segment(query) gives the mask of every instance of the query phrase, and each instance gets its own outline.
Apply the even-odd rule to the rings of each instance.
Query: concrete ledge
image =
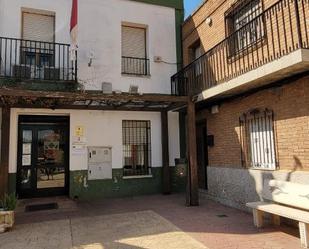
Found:
[[[244,92],[253,88],[260,87],[284,78],[288,76],[291,76],[308,70],[309,64],[309,49],[300,49],[280,58],[241,75],[233,79],[206,90],[198,95],[198,101],[206,100],[212,98],[220,97],[224,97],[239,93]]]
[[[153,178],[153,175],[138,175],[136,176],[123,176],[122,179],[140,179],[149,178]]]

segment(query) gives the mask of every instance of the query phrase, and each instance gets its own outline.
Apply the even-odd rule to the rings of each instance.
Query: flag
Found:
[[[71,60],[76,60],[76,53],[78,46],[77,38],[78,34],[78,0],[72,0],[72,7],[71,16],[70,27],[71,45],[70,52],[71,50]]]

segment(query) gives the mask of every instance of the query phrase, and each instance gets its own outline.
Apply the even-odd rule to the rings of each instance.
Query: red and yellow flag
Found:
[[[78,0],[72,0],[72,6],[71,17],[70,26],[71,44],[71,54],[72,52],[71,58],[74,60],[76,56],[75,55],[78,47],[78,43],[77,39],[78,35]]]

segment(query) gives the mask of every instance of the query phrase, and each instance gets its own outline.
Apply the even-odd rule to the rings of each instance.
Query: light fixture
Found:
[[[208,26],[212,26],[212,18],[211,17],[207,17],[205,21],[205,22]]]
[[[215,114],[219,113],[219,106],[217,105],[215,105],[211,107],[211,114]]]

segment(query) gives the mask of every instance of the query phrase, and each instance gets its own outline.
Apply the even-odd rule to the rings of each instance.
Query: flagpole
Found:
[[[70,19],[70,34],[71,38],[70,55],[70,59],[75,67],[75,73],[74,71],[75,76],[75,80],[77,83],[77,65],[78,67],[77,60],[77,55],[78,43],[77,39],[78,33],[78,0],[72,0],[71,21]]]

